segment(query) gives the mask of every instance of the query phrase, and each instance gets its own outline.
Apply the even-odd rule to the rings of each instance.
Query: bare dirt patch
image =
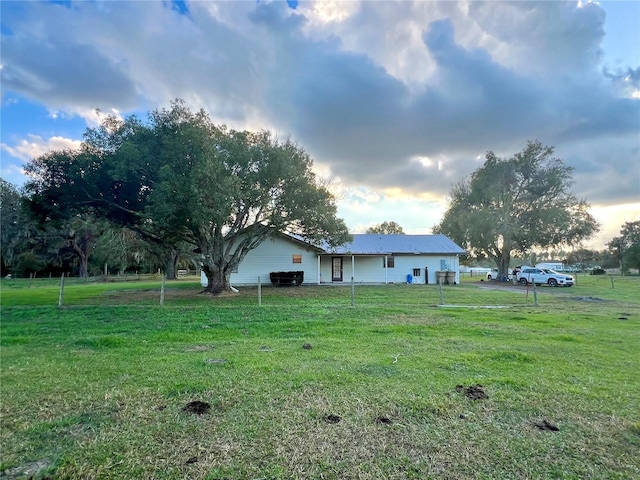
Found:
[[[534,422],[534,426],[540,430],[543,431],[555,431],[553,432],[559,431],[559,428],[545,419],[542,420]]]
[[[475,284],[478,288],[486,290],[497,290],[526,294],[527,290],[531,296],[534,286],[530,284],[528,288],[518,283],[514,284],[511,282],[503,282],[496,280],[491,280],[487,281],[481,281]],[[554,287],[543,284],[535,287],[538,294],[542,293],[557,294],[567,294],[574,288],[560,286]],[[590,301],[603,301],[603,300],[590,297],[572,297],[572,299]]]
[[[211,405],[209,403],[196,400],[188,403],[184,406],[182,410],[186,412],[200,415],[208,413],[211,409]]]
[[[487,290],[488,289],[506,291],[518,293],[526,293],[526,288],[519,284],[514,284],[510,282],[503,282],[496,280],[490,280],[488,281],[481,281],[476,284],[478,288]]]
[[[343,419],[339,416],[334,414],[331,414],[327,415],[323,418],[325,422],[331,424],[336,424],[338,423]]]
[[[227,363],[227,359],[221,358],[210,358],[206,360],[206,363],[211,364],[223,364]]]
[[[385,424],[389,425],[393,423],[393,422],[390,418],[380,415],[382,416],[378,416],[375,420],[375,423],[380,424]]]
[[[28,463],[0,472],[0,479],[4,479],[33,478],[39,475],[52,465],[49,460],[42,460]],[[44,477],[48,479],[52,477]]]
[[[463,393],[467,397],[473,400],[480,400],[489,398],[485,391],[483,386],[479,384],[475,384],[477,385],[469,386],[457,385],[454,390],[459,393]]]

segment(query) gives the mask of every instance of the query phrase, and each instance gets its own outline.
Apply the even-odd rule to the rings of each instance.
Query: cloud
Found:
[[[13,146],[8,145],[4,143],[0,144],[0,149],[6,152],[10,155],[26,163],[33,158],[38,157],[51,150],[77,149],[80,145],[81,141],[56,136],[45,139],[37,135],[28,135],[28,139],[23,139]]]
[[[73,33],[81,29],[82,18],[77,16],[74,10],[57,5],[34,4],[13,8],[3,5],[3,22],[12,23],[13,35],[2,35],[2,67],[1,74],[3,89],[13,91],[39,101],[55,109],[67,109],[80,106],[89,109],[118,105],[127,108],[134,107],[137,93],[135,85],[129,75],[126,63],[107,56],[95,45],[83,38],[74,38]],[[28,8],[27,16],[15,15]]]
[[[96,106],[104,111],[138,112],[166,105],[176,96],[196,108],[205,107],[214,119],[237,128],[268,129],[294,138],[346,189],[366,189],[389,200],[391,194],[417,199],[443,198],[453,183],[478,168],[487,149],[505,157],[521,150],[529,139],[556,146],[558,155],[574,167],[577,193],[592,202],[607,203],[638,201],[637,171],[640,160],[640,106],[637,64],[612,70],[604,65],[601,44],[607,29],[605,10],[596,3],[556,2],[299,2],[294,10],[284,2],[192,2],[182,11],[164,2],[78,2],[69,8],[44,2],[2,3],[2,87],[45,104],[50,110],[88,118]]]
[[[597,3],[572,1],[536,2],[509,2],[475,1],[469,3],[469,16],[477,25],[483,36],[488,36],[496,42],[492,49],[498,62],[506,66],[530,74],[558,76],[562,75],[575,76],[586,70],[597,68],[602,58],[601,43],[606,33],[605,29],[606,13]],[[474,39],[472,43],[478,43],[478,39]]]

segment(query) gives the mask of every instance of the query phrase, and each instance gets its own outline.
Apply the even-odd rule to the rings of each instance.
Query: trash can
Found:
[[[445,284],[446,282],[446,272],[444,271],[436,271],[436,282],[439,284]]]
[[[407,275],[406,279],[408,284],[411,284],[413,280],[413,275],[411,274],[407,274]]]
[[[450,285],[454,285],[455,283],[455,272],[453,271],[447,271],[446,274],[446,279],[445,283]]]

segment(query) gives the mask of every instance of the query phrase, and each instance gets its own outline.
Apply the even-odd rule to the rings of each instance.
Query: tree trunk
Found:
[[[203,271],[207,278],[208,283],[204,291],[212,294],[217,295],[224,291],[227,291],[231,289],[230,280],[230,275],[226,273],[226,269],[221,269],[214,265],[205,265],[203,267]]]
[[[79,255],[79,276],[82,278],[87,278],[88,276],[88,255],[87,255],[83,253]]]
[[[497,266],[498,268],[499,274],[502,275],[508,276],[509,272],[510,264],[510,252],[505,252],[499,257]]]
[[[164,261],[165,273],[166,279],[173,280],[177,279],[177,265],[179,257],[178,251],[172,247],[171,249],[167,251],[164,257]]]
[[[91,242],[90,241],[90,236],[86,234],[82,241],[78,243],[75,237],[68,240],[75,253],[78,259],[79,273],[80,278],[88,278],[88,266],[89,254],[86,250]]]

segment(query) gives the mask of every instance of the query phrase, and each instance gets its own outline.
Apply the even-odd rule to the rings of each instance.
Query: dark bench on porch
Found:
[[[271,283],[275,286],[298,286],[303,283],[304,273],[303,271],[290,271],[286,272],[270,272],[270,279]]]

